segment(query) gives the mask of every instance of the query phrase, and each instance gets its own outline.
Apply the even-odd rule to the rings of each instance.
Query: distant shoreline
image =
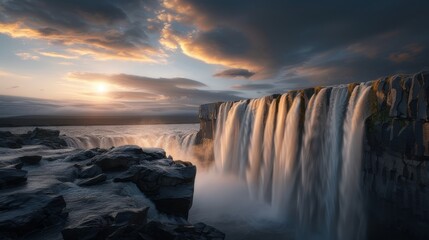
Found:
[[[168,124],[187,124],[200,123],[196,115],[165,115],[163,116],[23,116],[0,118],[0,128],[15,127],[26,127],[33,126],[37,127],[56,126],[91,126],[122,125],[145,125]]]

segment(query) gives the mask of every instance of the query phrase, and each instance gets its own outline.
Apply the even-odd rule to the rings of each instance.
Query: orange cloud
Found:
[[[63,53],[51,52],[39,52],[40,55],[54,58],[72,59],[74,59],[78,58],[78,56],[62,54]]]
[[[39,60],[40,57],[36,55],[31,54],[31,53],[24,52],[20,52],[15,54],[20,57],[23,60]]]
[[[420,45],[416,44],[412,44],[407,46],[403,49],[403,50],[389,55],[389,60],[396,63],[399,63],[411,61],[419,54],[424,50],[424,47]]]
[[[111,32],[104,35],[99,35],[87,33],[78,34],[71,31],[67,31],[59,33],[55,32],[48,34],[33,29],[28,27],[23,22],[16,22],[14,23],[0,23],[0,33],[5,34],[13,38],[22,38],[47,40],[56,43],[60,43],[68,47],[68,51],[81,56],[85,55],[90,56],[97,60],[126,60],[137,61],[154,62],[161,56],[159,51],[149,46],[123,45],[110,41],[116,37],[120,39],[120,33],[116,32]],[[78,58],[78,56],[72,56],[50,52],[41,52],[40,54],[44,56],[71,59]]]

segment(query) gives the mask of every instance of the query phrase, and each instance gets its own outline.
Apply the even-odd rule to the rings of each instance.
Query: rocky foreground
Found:
[[[225,235],[216,229],[203,223],[191,224],[187,221],[188,213],[192,205],[196,167],[190,162],[176,161],[166,155],[163,149],[143,149],[137,146],[124,146],[108,149],[79,150],[67,148],[58,131],[36,129],[26,134],[16,135],[9,132],[0,132],[0,239],[119,239],[224,239]]]

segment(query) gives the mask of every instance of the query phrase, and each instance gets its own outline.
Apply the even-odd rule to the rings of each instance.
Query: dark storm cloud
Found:
[[[24,0],[20,1],[0,0],[0,21],[0,32],[15,37],[34,38],[48,40],[54,43],[63,44],[75,53],[83,55],[90,55],[98,59],[122,59],[142,61],[149,61],[155,58],[154,54],[158,52],[155,45],[149,41],[148,34],[156,23],[150,21],[158,4],[155,0],[105,1],[70,0]]]
[[[227,69],[217,73],[212,76],[218,77],[229,78],[236,78],[240,77],[244,78],[248,78],[252,77],[255,73],[248,70],[246,69],[235,68],[231,69]]]
[[[270,89],[275,87],[275,85],[271,84],[244,84],[240,85],[236,85],[232,86],[232,89],[239,90],[263,90]]]
[[[220,101],[234,101],[240,99],[238,91],[221,91],[209,90],[205,84],[194,80],[183,78],[153,78],[142,76],[123,74],[110,75],[95,73],[69,73],[68,78],[73,81],[92,82],[97,82],[101,81],[112,85],[118,88],[126,89],[126,91],[115,91],[107,94],[112,100],[119,99],[123,102],[137,101],[160,104],[171,105],[186,107],[192,107],[195,109],[201,104]]]
[[[350,61],[358,64],[352,68],[356,78],[364,77],[366,69],[360,69],[358,65],[364,65],[368,59],[376,65],[371,67],[372,75],[382,75],[400,70],[410,70],[407,64],[420,68],[427,64],[428,52],[425,48],[429,42],[429,22],[426,18],[429,1],[406,1],[402,0],[384,1],[332,1],[321,3],[317,1],[287,1],[239,0],[235,1],[223,0],[214,1],[204,0],[165,0],[164,5],[174,17],[172,21],[198,29],[189,38],[179,37],[174,39],[187,55],[208,62],[236,68],[244,68],[257,72],[254,78],[269,78],[287,75],[287,70],[295,69],[302,64],[314,68],[322,68],[326,65],[332,66],[331,72],[341,72],[349,70]],[[330,82],[341,82],[340,77],[332,76]],[[346,54],[349,58],[342,58],[339,54]],[[381,42],[382,37],[391,36]],[[232,46],[238,46],[236,50],[231,50]],[[312,73],[302,72],[303,76]],[[422,46],[405,48],[403,46]],[[333,67],[333,63],[339,64]]]

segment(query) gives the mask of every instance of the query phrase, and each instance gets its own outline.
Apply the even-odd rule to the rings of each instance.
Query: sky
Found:
[[[411,73],[427,69],[429,62],[429,22],[427,18],[428,0],[333,1],[245,0],[72,0],[0,0],[0,117],[27,115],[142,115],[195,114],[200,104],[264,96],[294,89],[373,80],[383,76],[399,73]]]

